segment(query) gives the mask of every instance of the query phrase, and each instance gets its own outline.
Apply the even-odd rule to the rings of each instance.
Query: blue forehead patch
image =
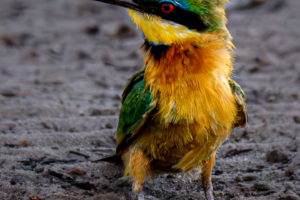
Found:
[[[188,10],[189,8],[189,4],[184,0],[159,0],[158,2],[162,3],[167,2],[171,3],[175,5],[177,5],[181,8],[185,10]]]

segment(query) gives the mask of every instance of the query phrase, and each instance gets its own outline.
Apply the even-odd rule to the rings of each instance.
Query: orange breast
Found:
[[[228,48],[223,41],[218,40],[214,42],[209,42],[200,48],[187,42],[183,45],[174,45],[170,46],[164,56],[157,60],[149,54],[146,60],[147,67],[145,73],[146,86],[150,86],[150,89],[153,94],[154,98],[158,100],[158,111],[156,119],[161,125],[170,123],[181,124],[191,124],[196,123],[201,124],[208,129],[216,123],[224,125],[232,125],[236,111],[234,98],[229,87],[228,80],[232,71],[231,56]]]
[[[225,42],[217,40],[216,42],[208,41],[200,48],[196,45],[187,42],[183,45],[172,45],[161,59],[156,59],[149,54],[146,58],[146,62],[147,66],[144,77],[147,85],[153,94],[154,99],[158,100],[158,111],[141,131],[140,137],[136,140],[136,144],[139,148],[143,149],[146,154],[154,160],[158,160],[165,161],[165,164],[172,166],[178,169],[187,170],[199,164],[199,162],[208,158],[210,154],[216,151],[229,134],[237,112],[234,99],[228,84],[228,80],[232,71],[231,56],[228,46]]]

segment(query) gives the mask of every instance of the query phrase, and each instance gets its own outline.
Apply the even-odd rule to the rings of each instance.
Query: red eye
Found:
[[[170,3],[163,3],[161,6],[162,11],[165,13],[169,13],[173,11],[174,7],[174,5]]]

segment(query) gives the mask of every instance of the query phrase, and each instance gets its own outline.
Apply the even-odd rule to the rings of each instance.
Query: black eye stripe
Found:
[[[148,8],[147,12],[150,14],[158,15],[164,19],[183,25],[189,28],[190,29],[195,29],[199,31],[202,31],[208,28],[203,22],[198,15],[192,12],[184,10],[175,4],[172,4],[174,7],[171,12],[164,12],[162,9],[162,5],[170,2],[160,2],[162,3],[156,2],[146,2],[137,0],[135,0],[140,2],[135,2],[144,5]]]
[[[187,11],[180,8],[181,7],[176,7],[173,12],[168,15],[169,14],[162,15],[160,16],[164,19],[172,21],[176,23],[181,24],[189,28],[190,29],[195,29],[199,31],[207,29],[207,27],[203,22],[198,15],[192,12]]]

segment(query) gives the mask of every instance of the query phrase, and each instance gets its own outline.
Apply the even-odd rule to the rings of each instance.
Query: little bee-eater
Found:
[[[125,7],[133,21],[144,34],[145,40],[142,48],[145,53],[144,64],[142,69],[133,75],[127,84],[123,93],[117,133],[116,155],[102,160],[108,160],[120,157],[125,165],[124,176],[133,177],[133,189],[136,195],[140,194],[145,179],[149,179],[160,173],[175,173],[187,171],[197,167],[201,168],[200,178],[207,200],[213,200],[213,191],[211,179],[212,168],[215,163],[215,155],[218,148],[228,137],[232,129],[239,126],[244,127],[247,122],[247,113],[244,93],[238,84],[230,78],[233,68],[233,46],[230,35],[226,27],[226,20],[224,8],[224,3],[228,0],[106,0],[96,0],[103,2]]]

